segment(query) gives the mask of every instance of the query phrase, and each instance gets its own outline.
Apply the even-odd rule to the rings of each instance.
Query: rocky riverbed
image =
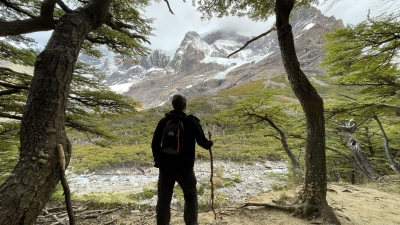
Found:
[[[247,196],[255,195],[262,192],[266,192],[271,189],[271,185],[275,183],[280,184],[280,181],[270,176],[271,173],[288,173],[286,162],[260,161],[250,165],[241,163],[221,161],[214,161],[214,176],[223,180],[231,180],[233,185],[217,189],[217,192],[223,193],[228,202],[243,202]],[[133,166],[131,167],[117,168],[104,171],[100,171],[96,173],[87,171],[83,174],[69,174],[67,177],[71,192],[75,195],[81,195],[89,193],[108,192],[116,191],[121,192],[140,192],[145,188],[155,188],[158,176],[158,169],[153,167],[145,167]],[[210,161],[197,161],[195,165],[195,169],[198,185],[208,184],[210,177]],[[153,196],[153,198],[141,201],[140,204],[147,204],[155,206],[157,197]],[[173,203],[178,200],[173,199]]]

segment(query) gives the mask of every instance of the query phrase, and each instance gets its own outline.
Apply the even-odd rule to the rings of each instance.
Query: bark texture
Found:
[[[65,126],[65,110],[72,76],[76,61],[84,40],[88,33],[102,24],[107,16],[110,1],[94,0],[87,7],[70,13],[62,17],[58,23],[47,45],[37,58],[34,70],[34,74],[27,102],[25,107],[21,124],[21,138],[20,159],[9,178],[0,186],[0,224],[14,225],[19,224],[33,224],[54,191],[56,186],[59,181],[57,144],[62,144],[65,148],[66,162],[68,166],[71,155],[71,145],[66,135]]]
[[[333,211],[328,205],[326,199],[327,186],[326,165],[325,142],[325,127],[323,101],[304,73],[302,71],[295,50],[292,28],[289,22],[289,17],[294,5],[294,0],[276,0],[276,24],[279,44],[284,66],[292,89],[294,93],[299,100],[306,117],[306,127],[307,133],[305,158],[306,164],[304,194],[304,203],[303,214],[308,217],[313,216],[317,216],[322,214],[325,224],[341,224],[335,215]]]

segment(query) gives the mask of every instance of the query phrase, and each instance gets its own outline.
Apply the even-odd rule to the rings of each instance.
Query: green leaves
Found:
[[[387,15],[367,20],[357,25],[348,25],[347,27],[337,29],[333,32],[326,35],[325,49],[327,53],[321,64],[327,67],[327,70],[330,75],[336,77],[338,84],[350,86],[360,94],[359,96],[352,96],[346,100],[336,109],[332,109],[332,111],[363,115],[367,117],[373,115],[383,114],[388,115],[399,111],[398,105],[399,103],[398,97],[400,89],[398,61],[398,56],[400,48],[400,36],[399,19],[394,15]]]
[[[390,16],[383,16],[373,20],[367,20],[355,26],[349,25],[344,28],[340,28],[326,35],[325,49],[327,53],[321,65],[327,66],[328,73],[333,76],[345,76],[340,81],[345,84],[386,85],[396,85],[399,72],[396,58],[400,49],[400,31],[398,18]]]

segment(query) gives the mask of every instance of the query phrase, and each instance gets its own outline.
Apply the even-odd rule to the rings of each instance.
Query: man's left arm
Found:
[[[194,126],[195,137],[197,144],[205,149],[209,149],[212,147],[213,143],[213,141],[206,138],[203,130],[200,124],[200,120],[196,117],[192,115],[188,116],[192,119]]]

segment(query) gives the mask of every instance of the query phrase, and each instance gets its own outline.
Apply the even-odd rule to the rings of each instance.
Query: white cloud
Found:
[[[195,31],[200,34],[207,33],[214,30],[222,29],[238,31],[243,34],[258,35],[270,29],[272,22],[264,23],[266,22],[259,22],[257,23],[252,21],[247,18],[229,17],[221,18],[213,18],[210,20],[200,20],[201,15],[191,3],[185,2],[171,2],[171,8],[174,13],[174,15],[170,13],[166,3],[162,1],[159,3],[155,3],[146,9],[146,13],[147,17],[155,19],[153,27],[157,28],[154,32],[157,36],[151,38],[151,44],[150,48],[167,50],[176,49],[179,45],[185,35],[188,31]]]
[[[335,16],[336,19],[342,19],[345,24],[357,24],[368,18],[367,17],[369,8],[371,10],[371,16],[375,16],[379,15],[385,11],[388,4],[381,5],[382,0],[354,0],[348,1],[341,0],[343,1],[339,1],[330,8],[329,9],[330,1],[318,7],[321,11],[323,13],[327,16]]]
[[[270,29],[274,21],[274,17],[266,22],[254,22],[246,18],[231,17],[217,18],[213,18],[210,20],[201,21],[200,17],[201,15],[191,3],[190,1],[185,2],[181,1],[170,1],[170,5],[175,15],[171,14],[168,9],[167,4],[163,1],[155,2],[150,7],[146,8],[146,17],[155,19],[153,26],[157,29],[153,32],[156,36],[150,37],[151,45],[147,45],[153,49],[160,49],[168,51],[177,49],[185,34],[189,31],[195,31],[200,34],[204,34],[217,29],[228,29],[236,31],[241,34],[252,35],[258,35]],[[371,9],[371,16],[377,15],[391,7],[395,4],[396,8],[400,8],[398,4],[395,0],[354,0],[340,1],[335,4],[328,10],[326,10],[332,0],[318,7],[322,12],[328,16],[335,16],[336,19],[342,19],[345,24],[357,24],[367,18],[368,9]],[[51,32],[39,32],[28,35],[38,40],[39,47],[43,48],[49,39]],[[390,2],[381,6],[383,2]]]

